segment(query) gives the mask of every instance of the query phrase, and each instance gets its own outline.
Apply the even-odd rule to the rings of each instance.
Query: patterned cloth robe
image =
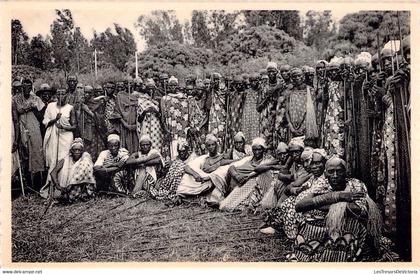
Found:
[[[158,200],[174,200],[177,196],[176,192],[183,176],[185,172],[185,166],[189,163],[194,159],[192,154],[189,158],[184,161],[178,158],[174,161],[171,164],[168,171],[165,176],[159,179],[155,186],[150,186],[150,192],[153,197]]]
[[[401,252],[401,257],[408,261],[411,256],[410,247],[411,218],[410,179],[411,170],[409,159],[408,143],[407,142],[403,116],[405,109],[400,97],[399,90],[392,91],[389,85],[389,78],[385,86],[388,95],[393,102],[386,108],[385,117],[385,122],[383,126],[383,134],[382,147],[380,157],[380,164],[378,176],[378,180],[385,188],[384,205],[385,203],[384,214],[385,228],[387,232],[395,238],[397,247]]]
[[[241,127],[240,131],[244,133],[245,139],[249,144],[254,139],[260,136],[260,131],[259,114],[257,110],[257,105],[260,99],[259,96],[260,90],[255,90],[251,88],[246,90],[244,96],[244,100],[242,110],[242,119]]]
[[[165,128],[170,134],[171,141],[170,146],[170,153],[171,159],[175,159],[177,155],[177,144],[179,138],[187,139],[188,115],[188,103],[187,96],[182,93],[177,93],[173,94],[168,94],[162,97],[161,102],[162,120]]]
[[[227,136],[225,136],[226,140],[226,145],[225,149],[233,145],[233,138],[235,134],[241,130],[242,126],[243,107],[245,92],[239,92],[235,91],[228,95],[229,104],[227,114]]]
[[[362,219],[358,219],[344,215],[344,219],[340,222],[342,231],[337,234],[330,234],[326,225],[327,212],[319,210],[312,210],[307,212],[299,214],[298,222],[300,223],[299,227],[299,231],[294,244],[295,258],[299,261],[334,262],[355,261],[359,259],[365,246],[365,241],[367,234],[366,221]],[[310,194],[315,195],[319,195],[329,193],[333,191],[326,180],[318,180],[314,184],[304,196],[298,196],[297,201],[298,202]],[[367,190],[365,185],[360,181],[353,178],[349,178],[346,183],[346,187],[345,191],[356,192],[364,192],[367,196]],[[371,205],[367,201],[368,197],[355,202],[363,212],[368,212]],[[330,206],[330,211],[334,211],[337,207],[334,207],[335,204]],[[376,217],[368,214],[368,218]]]
[[[189,112],[188,110],[189,126],[191,128],[196,128],[200,126],[207,117],[208,115],[205,98],[198,100],[197,98],[190,96],[188,99],[188,106]],[[205,137],[207,133],[207,129],[205,126],[199,129],[198,136],[188,136],[188,141],[193,149],[193,150],[197,156],[201,156],[201,155],[205,154],[206,149],[205,148]]]
[[[267,146],[270,151],[276,146],[276,142],[281,141],[287,142],[287,126],[285,114],[284,95],[283,91],[284,87],[279,80],[274,84],[269,83],[263,86],[262,91],[261,98],[260,96],[261,102],[264,98],[268,98],[268,100],[260,113],[260,123],[261,127],[260,133],[266,141]]]
[[[209,122],[208,133],[216,136],[219,140],[219,150],[223,152],[225,148],[226,128],[226,121],[227,117],[226,110],[226,97],[225,90],[219,89],[221,90],[212,90],[212,94],[208,98],[207,104],[209,111]]]
[[[286,110],[287,114],[286,115],[288,122],[293,126],[297,133],[290,133],[291,138],[305,135],[306,125],[306,108],[307,98],[306,89],[299,89],[295,88],[289,92],[286,98]]]
[[[113,117],[116,101],[117,100],[113,97],[107,97],[105,101],[106,101],[105,108],[105,121],[107,130],[107,134],[116,133],[116,127],[114,122],[112,119],[112,115]]]
[[[267,172],[260,174],[256,177],[249,179],[244,185],[240,186],[237,183],[232,177],[233,185],[236,185],[230,193],[220,204],[220,209],[228,211],[241,210],[248,208],[255,209],[260,206],[261,201],[270,188],[273,177],[271,171],[267,171]],[[243,164],[234,166],[229,169],[228,173],[238,173],[244,175],[249,174],[254,171],[255,167],[274,161],[271,156],[265,156],[260,163],[253,163],[253,156],[250,156],[243,159],[247,160]]]
[[[21,150],[22,156],[27,159],[29,164],[28,168],[29,172],[33,173],[40,172],[45,170],[45,155],[42,146],[43,142],[40,129],[40,124],[35,115],[34,110],[28,112],[24,112],[23,109],[30,106],[36,108],[36,111],[41,111],[45,105],[40,98],[34,94],[30,94],[28,99],[24,98],[24,94],[17,94],[13,99],[14,104],[19,115],[18,116],[20,130]]]
[[[157,169],[159,165],[155,165],[153,166],[148,166],[136,168],[134,171],[134,176],[135,184],[133,189],[131,193],[133,195],[137,195],[142,190],[150,191],[152,187],[156,186],[157,176]],[[143,154],[139,151],[137,152],[139,157],[152,156],[158,156],[160,160],[160,167],[164,165],[163,159],[161,155],[157,150],[151,149],[147,154]]]
[[[125,127],[124,126],[121,120],[124,120],[127,124],[132,125],[136,125],[137,117],[138,96],[135,94],[130,94],[126,92],[119,92],[116,98],[116,102],[114,112],[111,117],[111,119],[116,121],[118,126],[118,131],[120,135],[121,141],[121,146],[126,148],[131,153],[132,153],[138,150],[139,142],[139,138],[136,130],[130,130]]]
[[[61,198],[63,198],[69,202],[74,202],[80,200],[85,200],[93,197],[96,185],[95,179],[93,175],[93,164],[92,159],[89,153],[84,152],[81,157],[78,161],[74,162],[70,154],[66,156],[63,160],[63,166],[58,174],[58,182],[61,188],[64,188],[64,192],[61,193]]]
[[[343,87],[341,81],[330,81],[328,84],[328,91],[329,97],[326,113],[325,121],[323,130],[324,140],[324,147],[329,155],[335,155],[339,157],[344,157],[344,126],[343,95]]]
[[[152,144],[151,148],[158,151],[162,153],[163,140],[163,136],[161,120],[157,113],[153,112],[145,111],[149,108],[152,108],[158,112],[160,111],[159,105],[157,101],[153,100],[149,95],[145,94],[141,94],[138,100],[137,117],[137,130],[138,136],[149,135],[151,139]],[[142,116],[144,117],[143,121],[138,121],[138,118]]]

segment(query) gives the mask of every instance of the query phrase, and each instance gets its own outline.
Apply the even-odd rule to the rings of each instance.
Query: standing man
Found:
[[[221,151],[225,150],[226,126],[226,121],[227,115],[226,111],[228,108],[227,95],[226,90],[221,88],[220,83],[221,79],[221,75],[218,73],[213,73],[211,86],[210,93],[208,98],[209,120],[209,124],[208,133],[216,136],[219,141],[221,145],[219,149]]]
[[[257,110],[257,107],[261,90],[261,86],[259,80],[260,77],[258,73],[255,73],[250,76],[250,88],[245,91],[244,96],[241,130],[240,131],[244,133],[245,139],[249,142],[257,138],[260,134],[259,114]]]
[[[186,95],[180,91],[179,86],[178,79],[173,76],[170,77],[168,84],[168,94],[162,97],[161,101],[162,119],[164,125],[165,131],[169,134],[170,138],[170,156],[172,160],[176,158],[177,154],[177,145],[180,138],[187,139],[188,115],[188,100]]]
[[[42,146],[42,139],[39,121],[36,116],[44,107],[44,104],[40,98],[31,92],[32,90],[32,82],[26,78],[23,82],[23,92],[18,94],[13,97],[14,104],[17,110],[19,123],[20,141],[20,150],[22,158],[27,164],[27,169],[30,175],[30,183],[32,188],[40,189],[40,186],[35,187],[34,175],[38,173],[40,174],[40,181],[42,181],[42,173],[45,169],[45,158]]]

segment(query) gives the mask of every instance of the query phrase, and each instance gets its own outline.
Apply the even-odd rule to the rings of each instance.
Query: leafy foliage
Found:
[[[99,62],[99,67],[106,66],[106,62],[112,64],[120,70],[123,71],[126,69],[126,64],[130,58],[130,57],[134,56],[136,49],[136,45],[133,34],[126,28],[124,28],[117,24],[114,24],[115,34],[113,32],[110,28],[106,28],[105,32],[98,34],[94,32],[94,37],[91,42],[93,48],[97,49],[97,54]]]
[[[19,64],[27,64],[28,62],[28,58],[29,38],[25,31],[24,32],[23,27],[20,21],[18,20],[13,19],[11,23],[11,38],[12,46],[11,44],[12,60],[12,64],[16,65]]]

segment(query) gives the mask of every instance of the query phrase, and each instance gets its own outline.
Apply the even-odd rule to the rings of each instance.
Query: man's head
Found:
[[[106,94],[109,96],[113,96],[115,91],[116,87],[115,83],[112,81],[110,81],[106,83],[105,88]]]
[[[317,61],[315,69],[316,70],[316,74],[318,78],[324,78],[326,73],[327,66],[327,62],[324,60],[320,60],[318,61]]]
[[[50,86],[46,83],[45,83],[41,85],[39,90],[36,93],[36,95],[40,97],[44,103],[46,103],[50,102],[52,95],[52,90]]]
[[[303,151],[304,150],[304,146],[303,141],[301,141],[297,139],[292,139],[289,143],[289,153],[291,157],[294,162],[300,162],[300,158]]]
[[[335,63],[330,63],[327,69],[327,75],[331,80],[335,81],[339,79],[340,67],[340,65],[341,64],[333,62]]]
[[[293,68],[290,73],[291,74],[291,78],[294,86],[299,87],[303,84],[304,84],[304,77],[302,69],[298,68]]]
[[[243,133],[242,132],[238,132],[234,137],[233,140],[234,144],[233,145],[236,150],[241,152],[245,152],[245,137]]]
[[[184,139],[182,139],[178,141],[177,148],[178,154],[178,158],[183,161],[187,160],[190,155],[190,148],[188,142]]]
[[[78,82],[76,75],[69,75],[67,78],[67,85],[69,92],[74,92],[76,89]]]
[[[259,160],[263,158],[267,147],[266,144],[265,139],[261,138],[262,137],[258,137],[253,140],[251,145],[254,157],[257,160]]]
[[[381,61],[383,70],[388,74],[386,75],[391,75],[392,73],[392,62],[394,54],[394,52],[390,49],[386,49],[384,48],[381,52]]]
[[[84,151],[84,147],[83,140],[80,138],[75,138],[71,145],[70,149],[70,153],[73,159],[73,161],[78,161],[81,157]]]
[[[306,66],[304,70],[304,75],[305,83],[308,85],[312,86],[314,82],[315,74],[315,69],[313,67],[307,66]]]
[[[67,98],[68,92],[66,89],[58,89],[56,95],[57,95],[57,99],[59,104],[63,105],[67,102]]]
[[[325,175],[328,180],[329,183],[334,191],[341,191],[345,189],[346,185],[346,162],[343,160],[337,157],[333,157],[326,162],[325,167]]]
[[[240,75],[236,75],[234,78],[233,82],[233,86],[234,90],[238,92],[242,92],[245,88],[244,86],[244,82],[242,76]]]
[[[274,62],[268,62],[266,70],[267,70],[267,74],[270,82],[273,83],[275,83],[277,80],[278,68],[276,63]]]
[[[281,164],[285,164],[289,156],[289,148],[287,144],[283,142],[280,142],[277,147],[277,148],[275,152],[275,158],[279,160]]]
[[[218,140],[216,136],[212,134],[207,134],[205,142],[206,148],[209,153],[211,156],[215,156],[217,153],[218,144]]]
[[[286,82],[290,80],[290,72],[291,68],[290,65],[285,64],[280,67],[280,74],[281,76]]]
[[[171,76],[168,82],[168,93],[176,93],[178,89],[178,79],[176,77],[172,76]]]
[[[251,88],[256,89],[258,89],[260,85],[260,75],[258,73],[255,73],[251,74],[251,75],[249,79]]]
[[[168,74],[164,73],[163,73],[159,75],[159,82],[162,88],[167,86],[168,84],[169,77]]]
[[[91,99],[95,96],[93,87],[89,85],[86,85],[84,88],[84,93],[83,91],[84,96],[82,97],[84,97],[84,101],[87,102],[91,101]]]
[[[108,149],[113,157],[117,156],[120,148],[120,137],[116,134],[110,134],[107,139],[107,145]]]
[[[148,154],[150,152],[152,144],[152,141],[149,135],[142,135],[139,141],[140,151],[143,154]]]
[[[325,169],[326,158],[327,156],[325,150],[321,149],[314,149],[313,152],[311,164],[312,175],[313,174],[317,177],[318,177],[322,175]]]
[[[187,96],[195,96],[195,90],[193,86],[191,85],[187,85],[185,89]]]
[[[204,79],[203,83],[206,91],[210,90],[211,84],[211,80],[207,78],[205,79]]]
[[[126,90],[126,86],[124,82],[125,81],[118,81],[116,84],[116,92],[118,93],[127,91]]]
[[[213,88],[217,90],[220,86],[221,76],[219,73],[216,72],[212,74],[212,82]]]
[[[20,81],[16,80],[14,80],[12,84],[12,93],[13,95],[18,94],[22,92],[22,83]]]
[[[32,81],[28,79],[24,79],[22,83],[23,90],[23,94],[25,97],[29,97],[30,94],[32,90]]]

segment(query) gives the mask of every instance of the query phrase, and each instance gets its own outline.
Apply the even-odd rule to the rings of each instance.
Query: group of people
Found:
[[[386,260],[411,259],[410,172],[410,46],[407,36],[399,53],[384,49],[373,57],[365,51],[354,57],[335,57],[328,61],[320,60],[314,66],[292,67],[269,62],[265,69],[253,74],[227,77],[214,73],[205,79],[187,78],[181,88],[178,78],[162,73],[159,77],[108,82],[101,86],[82,85],[74,75],[67,76],[67,89],[54,89],[45,83],[34,93],[31,79],[12,82],[13,154],[13,170],[29,189],[46,198],[52,198],[68,203],[85,200],[101,193],[138,197],[146,195],[171,205],[177,205],[187,199],[198,197],[209,206],[226,211],[250,211],[266,218],[261,233],[283,232],[293,245],[293,251],[287,259],[302,261],[358,261],[373,253]]]

